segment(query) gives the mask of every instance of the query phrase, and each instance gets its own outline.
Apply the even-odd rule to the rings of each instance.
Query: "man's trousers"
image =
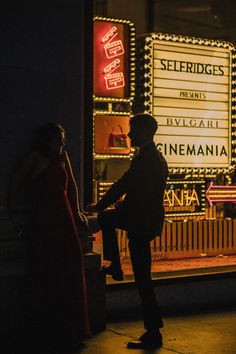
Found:
[[[159,307],[156,300],[151,275],[151,259],[150,238],[143,234],[143,235],[132,233],[129,229],[128,222],[117,209],[111,209],[101,212],[98,216],[98,220],[102,230],[103,240],[103,254],[105,260],[110,260],[112,265],[116,269],[121,267],[117,235],[115,230],[118,229],[128,230],[129,247],[131,262],[133,270],[135,282],[136,282],[142,305],[144,325],[145,329],[150,330],[156,330],[164,326]]]

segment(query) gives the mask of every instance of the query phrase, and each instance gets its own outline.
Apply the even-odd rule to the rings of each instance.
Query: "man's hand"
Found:
[[[119,201],[118,199],[118,201],[114,203],[114,207],[115,209],[119,209],[121,206],[123,202],[124,201],[120,199]]]

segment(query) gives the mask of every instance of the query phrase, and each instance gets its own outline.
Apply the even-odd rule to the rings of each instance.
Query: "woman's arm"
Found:
[[[76,223],[77,221],[78,230],[80,234],[87,234],[88,232],[88,222],[86,216],[81,212],[79,204],[78,191],[73,172],[69,157],[66,151],[64,151],[63,154],[63,158],[68,176],[68,196],[72,210],[72,211],[74,215]]]

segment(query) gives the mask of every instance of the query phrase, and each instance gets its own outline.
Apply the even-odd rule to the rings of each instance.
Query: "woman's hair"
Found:
[[[54,137],[61,133],[65,133],[65,129],[59,124],[52,122],[48,122],[50,123],[47,123],[38,130],[35,142],[33,146],[33,150],[38,151],[44,156],[48,156],[50,151],[50,145]]]

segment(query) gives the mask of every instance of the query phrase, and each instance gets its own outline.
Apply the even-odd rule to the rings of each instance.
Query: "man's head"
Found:
[[[157,122],[154,117],[149,114],[141,113],[133,116],[130,120],[130,131],[128,135],[131,141],[131,146],[137,146],[139,147],[149,141],[152,141],[155,133],[157,130],[158,126]]]

